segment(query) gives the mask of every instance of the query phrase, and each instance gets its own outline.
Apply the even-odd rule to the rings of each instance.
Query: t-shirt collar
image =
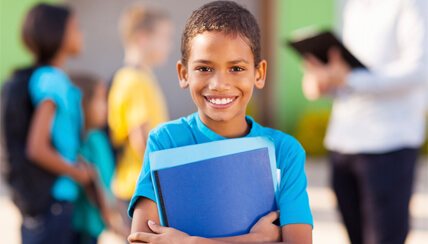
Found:
[[[197,126],[199,130],[200,131],[211,140],[214,141],[222,140],[229,139],[220,135],[219,135],[206,126],[201,120],[199,116],[199,112],[197,112],[194,114]],[[245,136],[243,137],[252,137],[257,136],[256,134],[256,130],[257,124],[251,116],[246,115],[246,120],[249,125],[251,128],[249,133]]]

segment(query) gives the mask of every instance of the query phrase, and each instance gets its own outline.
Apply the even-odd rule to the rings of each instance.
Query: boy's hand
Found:
[[[273,222],[279,218],[279,211],[273,211],[263,217],[251,228],[250,233],[257,234],[261,241],[264,242],[279,242],[282,240],[281,231],[281,227],[274,224]]]
[[[185,233],[169,227],[164,227],[159,225],[152,221],[148,221],[148,225],[155,234],[143,232],[136,232],[132,234],[128,237],[128,241],[132,244],[133,243],[139,243],[144,242],[142,243],[163,244],[182,244],[189,243],[188,240],[190,236]]]

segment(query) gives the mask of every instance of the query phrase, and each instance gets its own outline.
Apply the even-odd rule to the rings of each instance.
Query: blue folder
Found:
[[[151,164],[151,171],[160,220],[163,226],[173,227],[190,235],[211,238],[241,235],[248,233],[253,225],[263,216],[272,211],[277,210],[277,194],[278,184],[276,171],[275,150],[272,139],[264,137],[231,139],[170,149],[154,152],[149,155]]]

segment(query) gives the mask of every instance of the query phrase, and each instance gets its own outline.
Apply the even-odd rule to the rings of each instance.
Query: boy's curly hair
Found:
[[[260,30],[255,18],[248,10],[236,3],[231,1],[215,1],[204,5],[192,13],[187,22],[184,28],[181,41],[181,52],[182,56],[181,61],[183,65],[187,65],[190,49],[190,42],[196,35],[201,34],[206,31],[218,31],[228,35],[240,35],[250,47],[253,54],[255,66],[257,66],[261,60]]]

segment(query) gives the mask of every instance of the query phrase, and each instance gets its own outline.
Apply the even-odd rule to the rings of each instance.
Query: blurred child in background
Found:
[[[115,163],[113,153],[106,135],[102,130],[107,121],[107,89],[106,85],[102,83],[100,78],[87,73],[77,73],[69,75],[72,81],[80,89],[83,94],[82,103],[84,114],[84,122],[85,132],[83,138],[83,142],[80,151],[81,156],[93,165],[95,170],[94,185],[95,187],[88,190],[96,190],[92,192],[93,196],[87,196],[88,192],[81,188],[73,216],[73,226],[77,234],[75,237],[76,243],[84,244],[91,243],[97,243],[97,239],[106,226],[125,237],[129,234],[129,230],[126,230],[120,217],[115,210],[116,206],[116,201],[110,189],[113,176]]]
[[[71,220],[74,204],[78,196],[78,183],[85,185],[92,180],[93,171],[84,162],[80,162],[77,157],[81,139],[80,137],[83,127],[83,116],[80,104],[81,93],[71,82],[68,77],[63,71],[66,61],[71,57],[78,55],[81,51],[82,36],[75,15],[66,7],[43,4],[38,4],[31,9],[25,19],[22,31],[22,35],[24,43],[34,56],[36,64],[39,68],[34,71],[29,81],[28,90],[35,109],[30,126],[27,143],[27,155],[30,160],[47,171],[60,176],[51,188],[52,202],[43,214],[36,216],[24,216],[22,227],[22,243],[71,243],[73,234]]]
[[[164,11],[139,5],[133,5],[124,11],[121,18],[119,27],[124,47],[124,67],[115,72],[108,97],[108,125],[110,130],[112,143],[115,148],[120,150],[115,181],[113,185],[113,191],[117,197],[123,201],[123,214],[125,215],[130,200],[133,194],[141,167],[146,146],[146,142],[149,131],[159,124],[169,120],[166,102],[161,89],[151,69],[165,62],[171,49],[172,24],[168,16]]]

